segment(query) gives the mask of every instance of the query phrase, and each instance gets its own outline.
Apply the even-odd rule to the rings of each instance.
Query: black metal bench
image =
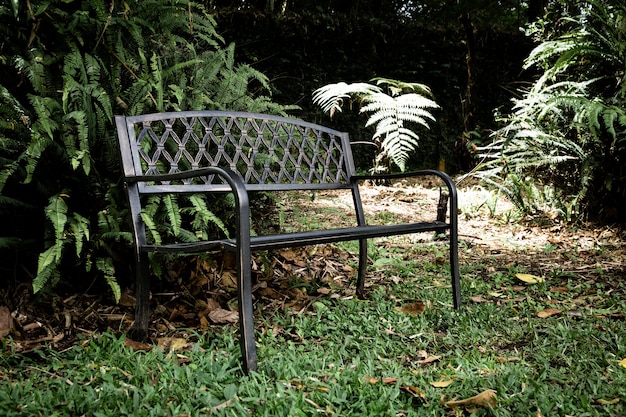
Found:
[[[135,333],[147,336],[149,313],[149,278],[148,253],[196,253],[224,249],[234,251],[237,261],[240,338],[244,372],[255,370],[257,365],[253,315],[251,252],[353,240],[359,240],[359,266],[356,287],[359,297],[363,293],[367,260],[367,239],[423,232],[447,233],[449,237],[450,263],[453,305],[458,309],[461,305],[460,280],[458,264],[457,193],[454,184],[446,173],[430,170],[408,173],[380,175],[356,175],[348,134],[300,120],[255,113],[212,111],[191,111],[115,117],[134,231],[137,263]],[[220,237],[210,240],[155,245],[148,242],[142,211],[142,196],[169,193],[232,193],[235,199],[236,221],[234,237]],[[335,189],[351,190],[354,204],[354,226],[341,228],[269,235],[251,236],[249,192],[260,191],[274,192],[294,190],[331,190]],[[449,215],[440,213],[435,221],[381,226],[367,225],[358,185],[367,180],[406,178],[421,175],[437,175],[446,186],[449,199]]]

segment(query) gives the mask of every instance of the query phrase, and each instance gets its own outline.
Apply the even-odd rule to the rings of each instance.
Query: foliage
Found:
[[[551,188],[555,202],[563,207],[574,218],[594,213],[610,220],[615,220],[613,211],[620,210],[626,200],[626,189],[621,186],[626,178],[622,162],[626,154],[626,85],[625,81],[626,55],[626,40],[624,29],[626,18],[626,7],[622,4],[611,5],[604,2],[585,2],[579,4],[579,14],[575,19],[568,16],[566,33],[554,34],[547,32],[546,22],[539,22],[531,32],[544,39],[528,56],[524,67],[539,69],[540,76],[521,98],[514,100],[514,112],[503,119],[506,125],[495,133],[495,141],[483,149],[484,162],[476,175],[500,185],[519,207],[527,212],[537,210],[540,205],[532,192],[524,191],[524,183],[532,189]]]
[[[449,289],[443,283],[449,273],[436,260],[440,246],[414,244],[397,252],[392,245],[377,245],[396,261],[382,265],[370,302],[340,295],[335,280],[326,281],[327,297],[315,292],[285,304],[267,301],[259,311],[259,372],[244,377],[239,366],[240,353],[235,326],[212,326],[202,332],[177,329],[173,336],[160,338],[157,345],[145,346],[110,332],[90,332],[77,346],[55,350],[47,348],[24,354],[10,352],[14,342],[6,338],[0,358],[0,414],[5,416],[46,415],[52,410],[59,415],[207,416],[261,415],[428,416],[472,415],[481,416],[619,416],[626,412],[623,396],[626,385],[626,331],[621,320],[625,306],[626,283],[619,279],[619,267],[575,274],[563,264],[542,263],[545,281],[532,283],[520,279],[521,264],[531,266],[539,255],[545,261],[545,253],[520,251],[508,254],[519,262],[503,262],[503,256],[494,257],[490,248],[471,247],[466,251],[475,261],[466,263],[464,292],[469,302],[459,311],[449,307]],[[451,410],[445,402],[470,398],[489,389],[496,392],[498,399],[495,409],[485,409],[482,403]],[[573,243],[571,252],[562,253],[562,260],[585,266]],[[606,247],[607,253],[595,259],[601,264],[615,254]],[[423,301],[423,312],[413,307]]]
[[[166,1],[156,0],[122,2],[39,0],[27,3],[15,2],[0,5],[0,19],[5,37],[0,55],[0,69],[5,76],[0,83],[0,159],[4,169],[0,174],[1,209],[5,220],[0,233],[0,248],[21,254],[20,269],[32,270],[30,253],[37,253],[34,289],[50,288],[62,279],[85,281],[85,273],[105,277],[116,299],[120,297],[117,267],[128,265],[126,246],[132,241],[126,225],[126,202],[119,182],[118,149],[112,121],[114,113],[134,113],[203,108],[248,109],[275,113],[285,109],[271,102],[267,77],[247,65],[236,65],[234,45],[225,46],[214,21],[199,4],[189,1]],[[201,203],[193,200],[190,205],[196,208],[191,220],[214,224],[217,216]]]
[[[410,152],[415,151],[419,143],[419,135],[410,128],[411,124],[429,128],[428,120],[435,120],[429,110],[440,107],[432,100],[426,96],[432,96],[429,88],[423,84],[415,83],[408,83],[389,79],[375,78],[376,85],[365,83],[346,84],[346,83],[329,84],[316,90],[313,96],[313,102],[321,107],[324,112],[329,114],[331,118],[337,111],[341,111],[342,106],[349,103],[353,100],[359,104],[361,113],[371,113],[365,127],[375,125],[375,131],[372,139],[379,149],[376,167],[381,168],[380,160],[388,158],[404,172]],[[381,85],[387,87],[388,93],[385,93]]]

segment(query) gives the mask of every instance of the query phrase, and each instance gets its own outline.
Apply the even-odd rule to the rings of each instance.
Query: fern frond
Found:
[[[341,112],[341,108],[345,103],[346,100],[352,98],[359,99],[360,97],[378,93],[382,93],[381,88],[367,83],[356,83],[348,84],[344,82],[333,84],[329,84],[314,91],[313,98],[313,103],[320,106],[325,113],[329,113],[331,117],[338,111]]]
[[[49,251],[54,251],[54,248],[50,248],[39,256],[39,265],[38,272],[34,280],[32,285],[34,294],[40,291],[46,287],[53,287],[60,279],[60,273],[53,262],[53,261],[46,262],[45,259],[49,259],[51,255],[48,254]],[[44,268],[40,266],[45,265]],[[44,259],[42,262],[42,256]]]
[[[46,217],[52,224],[55,237],[55,246],[57,249],[56,257],[60,259],[61,257],[61,252],[66,223],[68,218],[67,217],[68,207],[64,200],[65,196],[60,194],[50,197],[48,206],[46,207],[45,212]]]
[[[196,231],[205,228],[211,224],[217,226],[220,231],[224,233],[226,237],[229,237],[229,233],[223,221],[219,217],[209,210],[205,200],[201,195],[189,195],[189,200],[192,204],[194,209],[192,213],[194,215],[193,226]]]
[[[147,228],[151,235],[155,245],[161,245],[162,241],[159,229],[152,216],[151,216],[145,212],[142,212],[141,215],[142,220]]]
[[[72,235],[73,236],[76,250],[76,256],[80,258],[82,253],[83,247],[84,242],[88,242],[90,237],[90,223],[88,219],[84,217],[77,213],[73,213],[71,217],[67,220],[68,228]]]
[[[169,194],[163,195],[163,202],[166,210],[166,214],[169,220],[170,224],[174,236],[179,236],[181,230],[182,220],[180,213],[180,210],[176,196]]]
[[[425,96],[432,97],[432,92],[430,88],[426,85],[421,83],[407,82],[391,79],[379,77],[372,79],[378,86],[382,85],[387,86],[391,93],[390,95],[394,97],[397,96],[411,93],[415,93],[421,96]]]
[[[96,268],[103,274],[106,281],[111,289],[113,293],[114,299],[117,304],[121,298],[121,289],[117,281],[115,273],[115,269],[111,257],[107,257],[105,258],[98,258],[96,261]]]

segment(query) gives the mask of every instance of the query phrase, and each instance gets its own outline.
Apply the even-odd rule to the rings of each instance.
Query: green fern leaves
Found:
[[[426,96],[432,96],[429,88],[423,84],[415,83],[408,83],[394,80],[378,78],[375,85],[364,83],[347,84],[343,82],[324,86],[314,92],[313,102],[320,106],[322,110],[332,116],[348,102],[354,101],[361,105],[360,112],[370,114],[365,126],[374,126],[373,142],[379,143],[381,154],[391,159],[395,165],[404,171],[411,152],[415,151],[419,144],[419,135],[411,127],[418,126],[429,128],[429,121],[436,120],[430,111],[439,108],[436,102]],[[387,94],[380,85],[387,86]]]
[[[283,113],[289,108],[272,103],[268,79],[252,67],[236,64],[234,44],[225,46],[214,20],[201,3],[185,0],[129,0],[124,2],[31,0],[28,7],[13,7],[13,13],[0,13],[1,24],[12,28],[0,61],[7,77],[0,81],[0,206],[4,221],[0,231],[0,249],[29,250],[33,253],[19,258],[37,260],[19,268],[36,274],[33,285],[36,291],[53,287],[61,277],[102,278],[109,284],[114,298],[119,299],[121,292],[116,280],[115,260],[126,265],[131,237],[124,194],[119,189],[119,154],[112,121],[114,114],[209,108]],[[224,230],[224,225],[202,196],[179,200],[164,198],[154,210],[143,214],[149,232],[155,240],[173,236],[184,241],[206,237],[207,229]]]
[[[559,211],[570,220],[589,215],[597,219],[604,210],[619,212],[626,203],[626,190],[617,185],[624,182],[623,164],[626,154],[626,42],[623,23],[626,19],[626,6],[621,3],[590,1],[581,3],[580,16],[567,21],[575,27],[565,33],[545,35],[540,24],[533,32],[545,38],[530,54],[524,63],[526,68],[535,67],[542,72],[531,88],[521,92],[523,97],[514,101],[513,112],[504,118],[505,126],[495,133],[493,143],[482,149],[484,161],[475,175],[500,185],[509,196],[517,196],[512,200],[524,211],[543,211],[534,199],[553,198],[552,203],[560,207]],[[552,188],[552,193],[537,193],[529,190],[544,190],[546,186]]]

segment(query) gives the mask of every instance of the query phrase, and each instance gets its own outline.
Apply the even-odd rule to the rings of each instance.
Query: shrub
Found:
[[[235,65],[234,45],[225,45],[212,18],[199,4],[184,0],[173,1],[153,0],[117,2],[86,1],[33,0],[0,6],[1,30],[5,39],[0,57],[0,70],[4,76],[0,83],[0,162],[4,166],[0,176],[0,208],[5,220],[0,230],[0,248],[6,259],[19,259],[9,264],[15,273],[23,268],[34,276],[33,285],[35,292],[55,285],[62,279],[85,281],[90,274],[105,278],[117,299],[121,295],[117,278],[128,263],[126,255],[131,236],[128,230],[125,198],[121,188],[117,144],[113,123],[113,114],[205,108],[281,112],[286,109],[271,102],[268,79],[247,65]]]
[[[484,161],[476,175],[501,187],[521,209],[527,212],[540,211],[548,207],[559,209],[561,216],[571,220],[585,217],[606,220],[623,220],[626,200],[625,175],[622,162],[626,156],[626,39],[624,32],[626,8],[621,2],[605,2],[587,1],[576,4],[577,16],[563,16],[563,33],[551,33],[546,22],[540,21],[529,31],[543,41],[526,58],[525,67],[537,69],[540,75],[531,88],[522,92],[522,98],[514,100],[513,113],[502,118],[505,126],[495,133],[493,143],[482,150]]]

